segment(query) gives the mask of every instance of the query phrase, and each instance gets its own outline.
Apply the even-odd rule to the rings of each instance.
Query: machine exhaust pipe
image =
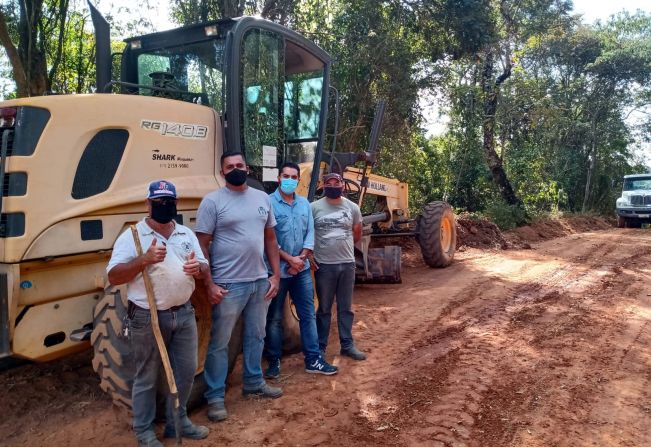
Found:
[[[94,7],[92,3],[88,0],[92,20],[95,31],[96,49],[96,89],[97,93],[106,93],[106,89],[111,80],[111,71],[112,66],[111,61],[110,38],[110,27],[108,23],[98,10]]]

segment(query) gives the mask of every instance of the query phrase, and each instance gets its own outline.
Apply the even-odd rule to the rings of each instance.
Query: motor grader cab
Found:
[[[13,357],[35,361],[52,360],[94,346],[93,366],[101,377],[101,385],[119,405],[130,406],[131,374],[128,343],[119,336],[125,309],[125,290],[110,288],[104,271],[115,239],[131,224],[146,216],[145,191],[150,181],[163,178],[176,184],[179,197],[177,221],[192,227],[200,200],[209,192],[224,185],[218,160],[225,149],[244,152],[251,170],[249,185],[269,191],[275,189],[278,168],[285,160],[300,163],[302,174],[298,192],[312,199],[319,186],[319,177],[337,161],[348,182],[357,182],[367,195],[378,193],[379,208],[367,219],[367,238],[373,233],[396,232],[407,216],[407,185],[370,175],[371,164],[342,163],[342,155],[324,154],[331,59],[327,53],[295,32],[265,20],[248,17],[216,21],[128,39],[120,60],[120,80],[112,80],[108,24],[91,6],[97,39],[97,90],[95,94],[23,98],[0,103],[0,182],[2,186],[0,224],[0,359]],[[201,370],[210,331],[210,307],[198,288],[193,297],[199,330]],[[450,260],[454,251],[454,221],[448,221],[447,248],[438,242],[444,227],[430,220],[424,234],[433,235]],[[295,334],[299,330],[289,311],[285,313]],[[359,247],[363,262],[368,262],[363,245]],[[417,236],[412,224],[411,230],[401,230]]]

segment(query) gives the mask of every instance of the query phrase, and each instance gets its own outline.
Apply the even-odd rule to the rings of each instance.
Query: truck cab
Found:
[[[245,153],[250,170],[249,184],[269,192],[276,188],[277,169],[283,162],[290,161],[310,167],[316,179],[325,135],[330,64],[330,56],[316,45],[293,31],[272,22],[251,17],[242,17],[193,25],[125,40],[127,46],[122,56],[120,82],[111,82],[121,93],[160,97],[195,103],[213,108],[220,116],[222,145],[226,150]],[[307,175],[298,192],[311,197],[317,182]]]
[[[639,228],[645,223],[651,223],[651,173],[649,174],[642,174],[628,175],[624,176],[621,196],[617,199],[616,203],[617,223],[619,228]]]

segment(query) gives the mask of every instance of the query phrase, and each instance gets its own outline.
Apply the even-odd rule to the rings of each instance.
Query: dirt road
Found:
[[[194,414],[194,421],[209,425],[212,431],[208,440],[183,443],[189,446],[312,446],[528,446],[651,446],[651,256],[651,230],[608,230],[569,235],[533,245],[529,250],[465,250],[450,268],[431,270],[413,258],[403,272],[403,285],[369,285],[356,287],[356,335],[360,346],[370,353],[367,362],[356,362],[338,356],[338,342],[333,338],[327,354],[341,369],[336,377],[317,377],[303,373],[300,355],[284,359],[280,381],[286,396],[274,401],[242,400],[239,375],[233,375],[226,401],[231,417],[226,423],[209,424],[202,409]],[[85,445],[108,446],[134,445],[132,435],[116,418],[89,366],[89,354],[60,362],[16,369],[0,375],[0,444],[38,446]]]

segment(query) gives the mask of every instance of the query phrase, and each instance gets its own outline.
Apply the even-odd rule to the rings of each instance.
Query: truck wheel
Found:
[[[134,366],[128,338],[123,337],[121,332],[123,319],[126,314],[126,299],[122,299],[120,291],[112,293],[106,293],[97,303],[94,310],[94,328],[90,338],[94,351],[92,366],[99,376],[101,389],[110,395],[116,405],[130,411],[132,407],[131,390],[133,382]]]
[[[626,228],[626,219],[620,216],[617,216],[617,227],[620,228]]]
[[[296,310],[288,294],[285,301],[283,313],[283,352],[286,354],[293,354],[301,351],[302,344],[301,344],[299,320]]]
[[[428,203],[423,209],[423,212],[418,221],[418,227],[417,236],[421,249],[422,256],[426,264],[431,267],[447,267],[452,261],[454,256],[456,245],[456,226],[453,212],[449,204],[438,201]]]
[[[115,292],[105,294],[96,304],[94,311],[94,328],[90,338],[94,351],[92,366],[99,376],[101,389],[111,396],[114,404],[131,412],[132,404],[131,393],[135,369],[129,339],[122,335],[123,320],[127,312],[127,299],[122,297],[121,289]],[[210,334],[211,322],[211,305],[205,300],[196,294],[191,297],[194,306],[198,332],[198,362],[199,366],[191,394],[188,400],[188,408],[195,408],[202,403],[205,384],[203,377],[203,368]],[[161,374],[162,380],[159,380],[159,403],[161,403],[167,386],[164,377],[164,373],[161,366]],[[241,348],[241,337],[234,337],[233,343],[239,343]],[[157,413],[163,416],[164,408],[160,404]],[[229,371],[232,370],[234,361],[229,358]],[[238,355],[234,353],[233,359]]]

